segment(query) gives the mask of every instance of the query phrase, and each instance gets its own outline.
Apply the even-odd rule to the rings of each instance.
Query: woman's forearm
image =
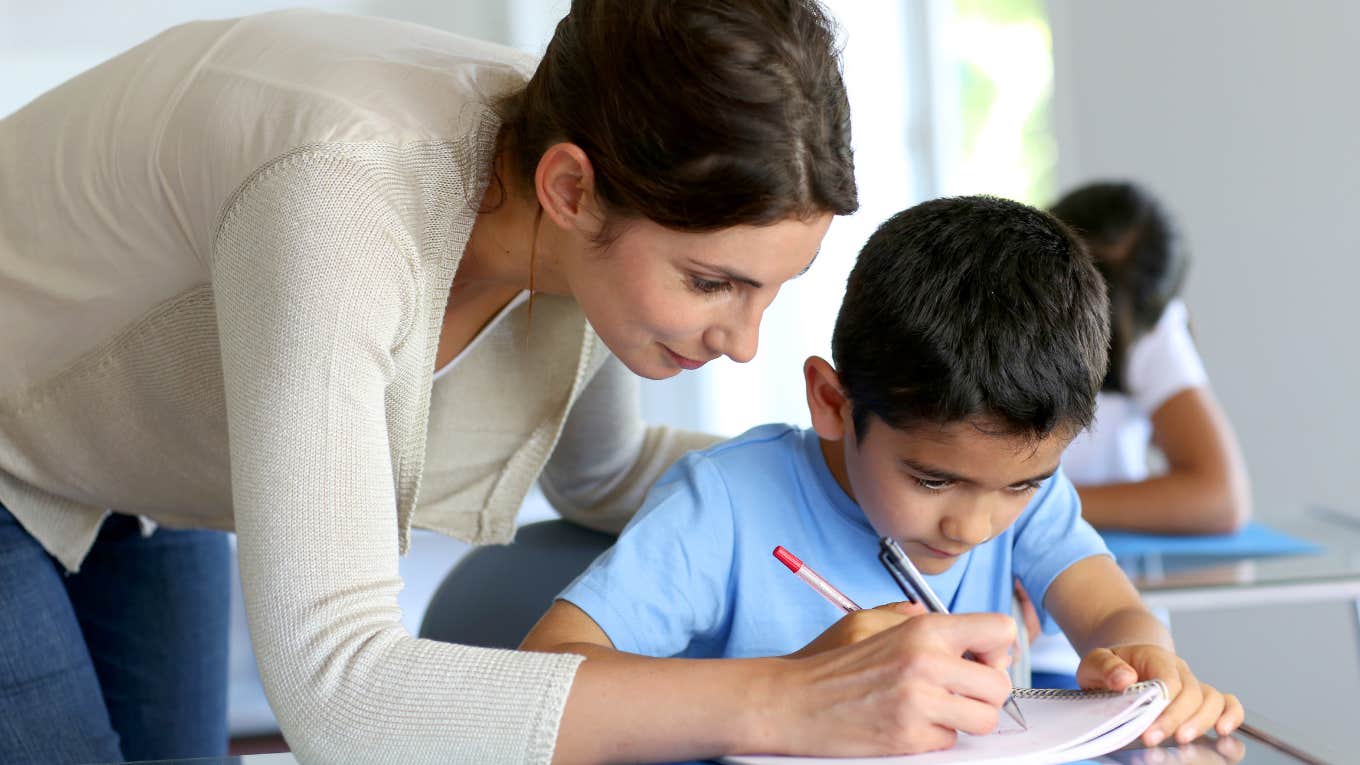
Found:
[[[553,762],[557,765],[576,763],[635,763],[704,759],[730,753],[759,751],[775,738],[770,712],[780,696],[773,688],[781,659],[692,660],[644,658],[597,645],[575,644],[558,648],[588,657],[578,669],[563,715]]]
[[[1013,620],[999,614],[919,615],[856,643],[794,658],[724,659],[655,659],[620,653],[597,643],[550,643],[552,649],[585,655],[569,693],[554,756],[554,763],[667,762],[755,752],[845,756],[870,756],[913,753],[950,746],[958,731],[979,735],[992,731],[1011,686],[996,664],[1016,637]],[[988,663],[963,658],[969,651]]]

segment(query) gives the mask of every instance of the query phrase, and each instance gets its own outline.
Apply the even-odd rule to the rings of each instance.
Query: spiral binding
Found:
[[[1073,700],[1087,698],[1105,698],[1139,694],[1148,689],[1155,686],[1163,686],[1159,680],[1151,680],[1135,683],[1123,691],[1019,688],[1015,688],[1013,692],[1016,697],[1026,699],[1050,699]]]

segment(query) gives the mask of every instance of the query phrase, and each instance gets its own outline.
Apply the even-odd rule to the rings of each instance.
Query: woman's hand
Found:
[[[1184,660],[1165,648],[1155,645],[1138,644],[1096,649],[1083,658],[1077,673],[1077,681],[1083,689],[1105,688],[1120,692],[1137,681],[1159,679],[1165,683],[1171,696],[1171,703],[1144,733],[1142,739],[1146,745],[1155,746],[1172,734],[1178,743],[1188,743],[1213,728],[1219,736],[1226,736],[1243,723],[1244,711],[1236,696],[1223,693],[1196,678]]]
[[[913,617],[927,612],[923,606],[905,601],[883,604],[874,608],[855,611],[845,615],[805,647],[790,655],[789,658],[803,658],[837,648],[858,643],[889,628],[896,626]]]
[[[1014,620],[1000,614],[910,615],[894,603],[853,619],[847,617],[798,654],[771,679],[765,741],[756,741],[754,750],[812,755],[861,756],[913,753],[951,747],[959,731],[981,735],[996,729],[999,709],[1012,689],[1004,670],[1010,663],[1008,650],[1017,635]],[[856,634],[894,620],[898,621],[865,637]],[[818,647],[844,639],[850,644],[832,648]],[[962,658],[970,650],[978,661]]]

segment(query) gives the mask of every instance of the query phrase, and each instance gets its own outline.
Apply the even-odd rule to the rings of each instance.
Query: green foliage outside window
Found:
[[[944,179],[947,193],[990,193],[1038,205],[1050,204],[1056,191],[1056,147],[1051,130],[1052,44],[1043,0],[951,0],[944,30],[945,65],[956,67],[960,133],[949,178]]]

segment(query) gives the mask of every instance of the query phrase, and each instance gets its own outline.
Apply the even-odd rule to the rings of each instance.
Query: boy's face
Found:
[[[987,433],[987,423],[964,421],[941,427],[930,425],[900,431],[875,418],[868,423],[863,440],[857,439],[851,426],[842,441],[843,473],[837,476],[880,534],[897,540],[922,573],[937,574],[946,571],[962,554],[1005,531],[1026,507],[1041,483],[1057,470],[1062,453],[1071,438],[1064,432],[1053,434],[1039,441]],[[832,463],[835,449],[824,450]]]

